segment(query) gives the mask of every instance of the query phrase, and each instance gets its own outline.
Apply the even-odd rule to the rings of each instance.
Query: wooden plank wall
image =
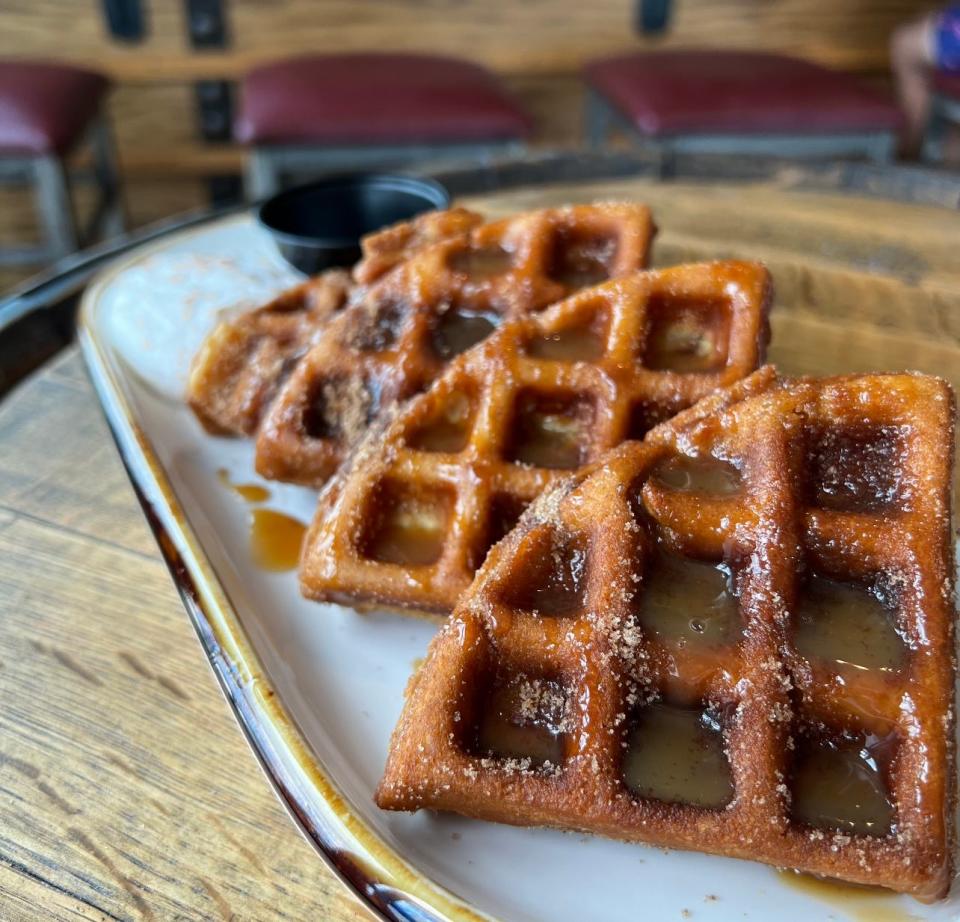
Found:
[[[110,104],[125,177],[127,200],[136,222],[188,201],[202,204],[205,176],[236,172],[242,167],[243,152],[230,143],[208,143],[200,139],[192,82],[201,79],[236,79],[257,62],[295,53],[369,49],[397,49],[446,53],[476,60],[496,69],[537,121],[536,144],[575,145],[581,138],[582,87],[577,75],[583,62],[594,56],[634,49],[706,45],[784,51],[873,76],[886,70],[888,36],[894,26],[932,6],[915,0],[673,0],[673,15],[667,31],[658,37],[639,37],[634,28],[634,0],[224,0],[229,38],[226,49],[196,51],[189,46],[185,0],[141,0],[148,20],[145,40],[129,45],[108,36],[100,0],[0,0],[0,57],[60,58],[107,71],[118,83]],[[23,197],[16,221],[31,223],[29,201]],[[0,245],[9,235],[9,218],[0,217]]]
[[[894,25],[926,8],[914,0],[673,0],[673,17],[666,34],[652,39],[638,36],[632,26],[634,7],[629,0],[368,0],[225,0],[229,37],[227,49],[196,51],[189,47],[184,0],[143,0],[149,32],[143,42],[127,45],[108,37],[99,0],[4,0],[0,7],[0,55],[60,57],[108,71],[119,83],[112,107],[125,168],[137,173],[205,173],[237,168],[241,156],[230,146],[199,143],[190,81],[201,79],[235,79],[258,61],[296,53],[375,48],[441,52],[479,60],[499,71],[538,118],[539,140],[551,143],[571,142],[579,136],[578,69],[589,57],[637,48],[705,45],[785,51],[858,72],[877,72],[886,69],[888,36]]]

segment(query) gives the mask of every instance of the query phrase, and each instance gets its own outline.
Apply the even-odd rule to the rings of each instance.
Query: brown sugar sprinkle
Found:
[[[440,631],[397,728],[377,802],[386,809],[438,808],[494,821],[584,829],[635,841],[727,854],[857,883],[879,885],[928,900],[944,896],[952,874],[952,808],[956,783],[953,736],[954,658],[949,499],[953,419],[948,386],[935,379],[897,374],[791,381],[764,370],[660,426],[643,441],[626,443],[536,500],[488,559],[453,614],[457,630]],[[744,625],[742,640],[716,649],[687,647],[645,631],[626,588],[642,596],[656,541],[669,541],[672,554],[730,566]],[[810,573],[871,586],[887,595],[912,649],[902,663],[882,673],[797,649],[793,628]],[[455,703],[451,676],[508,677],[539,676],[518,692],[520,719],[538,722],[566,701],[563,757],[544,770],[528,758],[473,757],[461,744],[440,739]],[[851,420],[873,433],[910,426],[898,452],[887,460],[898,471],[857,481],[859,439],[844,441],[835,502],[820,499],[807,454],[811,432],[851,431]],[[657,461],[677,454],[731,458],[742,475],[742,487],[720,496],[677,490],[648,475]],[[522,604],[545,568],[570,565],[570,538],[582,551],[583,598],[560,625]],[[440,796],[407,800],[395,787],[427,779],[452,784]],[[696,794],[700,765],[716,780],[729,770],[729,793]],[[631,782],[639,764],[651,786],[656,759],[666,759],[668,782],[641,789]],[[833,772],[855,774],[862,794],[834,798]],[[413,739],[439,740],[424,764],[409,757]],[[926,488],[906,494],[902,485],[921,471]],[[657,715],[657,752],[650,747],[651,705]],[[542,688],[559,675],[563,691]],[[461,768],[467,763],[477,772],[468,782]],[[636,520],[647,536],[623,527]]]
[[[619,242],[604,277],[622,277],[644,267],[653,230],[648,209],[637,204],[613,203],[541,210],[479,227],[463,227],[452,235],[417,250],[380,277],[325,326],[278,393],[257,435],[256,466],[263,476],[320,488],[352,451],[367,425],[388,407],[410,398],[439,377],[462,349],[487,337],[502,322],[529,317],[585,287],[583,280],[552,279],[543,264],[560,226],[580,226],[589,237],[597,224],[604,224],[603,233]],[[295,410],[317,387],[317,381],[336,376],[378,385],[370,417],[357,426],[346,423],[313,437],[298,427]],[[451,256],[464,251],[485,251],[503,244],[519,255],[498,273],[477,275],[452,269]],[[445,331],[440,335],[440,319],[452,312],[464,321],[441,324]],[[383,256],[402,240],[416,239],[416,235],[397,235]]]

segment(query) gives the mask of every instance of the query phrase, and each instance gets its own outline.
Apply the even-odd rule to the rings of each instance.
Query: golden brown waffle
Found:
[[[757,263],[722,262],[638,273],[579,293],[541,313],[506,322],[489,338],[458,357],[428,391],[407,401],[386,427],[371,432],[351,460],[344,464],[323,494],[303,548],[300,582],[305,596],[350,604],[375,603],[448,614],[492,545],[513,527],[525,507],[545,486],[627,438],[642,438],[647,430],[716,389],[746,376],[761,364],[768,336],[769,273]]]
[[[456,237],[426,248],[396,268],[331,323],[294,371],[275,401],[258,434],[256,468],[264,477],[318,486],[329,477],[376,416],[397,402],[426,387],[453,357],[485,337],[505,319],[539,310],[579,290],[609,278],[625,276],[645,266],[653,230],[647,207],[627,204],[598,204],[537,211],[476,228],[468,237]]]
[[[331,270],[286,291],[266,305],[220,323],[206,339],[192,364],[187,391],[188,402],[206,429],[215,434],[251,435],[255,432],[266,409],[290,371],[316,338],[326,321],[346,304],[351,288],[350,274],[341,270]]]
[[[369,285],[428,245],[453,237],[463,235],[484,222],[480,214],[458,207],[441,211],[428,212],[408,221],[399,223],[364,237],[361,242],[362,257],[353,270],[354,280],[361,285]]]
[[[341,270],[331,270],[291,288],[266,305],[221,322],[206,339],[192,365],[187,396],[191,406],[207,430],[219,434],[250,435],[255,432],[267,407],[293,367],[317,338],[328,318],[345,306],[351,294],[356,294],[349,274]],[[361,242],[362,258],[353,270],[353,281],[362,286],[370,285],[420,249],[447,238],[462,235],[482,222],[482,216],[461,208],[429,213],[365,236]]]
[[[945,895],[950,880],[955,778],[953,600],[949,498],[954,410],[950,386],[938,379],[911,374],[784,380],[766,368],[653,430],[643,443],[629,442],[541,496],[505,540],[495,546],[416,675],[393,740],[376,802],[389,809],[431,808],[520,825],[555,825],[664,846],[702,850],[904,891],[928,901]]]

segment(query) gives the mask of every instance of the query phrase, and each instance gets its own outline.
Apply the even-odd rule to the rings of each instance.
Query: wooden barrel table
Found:
[[[134,500],[75,350],[71,348],[20,384],[0,405],[0,794],[0,917],[13,920],[76,919],[357,919],[371,916],[306,845],[275,799],[223,702]],[[915,185],[926,203],[883,198],[884,184],[900,195],[912,180],[900,171],[872,172],[857,191],[833,179],[847,168],[781,167],[749,182],[698,175],[662,180],[647,176],[533,185],[462,196],[461,202],[493,216],[544,205],[621,198],[650,203],[660,230],[654,247],[655,265],[727,257],[763,260],[772,271],[777,287],[769,359],[787,374],[914,369],[939,375],[960,388],[960,180],[926,175]],[[857,910],[857,900],[836,907],[838,916]],[[538,179],[565,172],[547,164]]]

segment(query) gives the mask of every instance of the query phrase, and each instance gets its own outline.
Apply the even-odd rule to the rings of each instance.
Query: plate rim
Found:
[[[493,917],[472,906],[418,870],[368,824],[352,806],[281,701],[227,593],[189,521],[149,436],[139,423],[124,388],[124,376],[112,348],[101,340],[96,328],[96,312],[109,285],[137,264],[193,237],[252,220],[248,210],[180,231],[143,245],[101,270],[83,293],[77,319],[78,342],[97,397],[130,483],[214,675],[239,727],[272,788],[295,825],[331,871],[379,917],[420,922],[493,922]],[[307,804],[307,790],[291,776],[291,769],[300,770],[316,800]],[[323,822],[310,815],[312,805],[324,811]],[[268,730],[275,734],[283,748],[273,745]]]

